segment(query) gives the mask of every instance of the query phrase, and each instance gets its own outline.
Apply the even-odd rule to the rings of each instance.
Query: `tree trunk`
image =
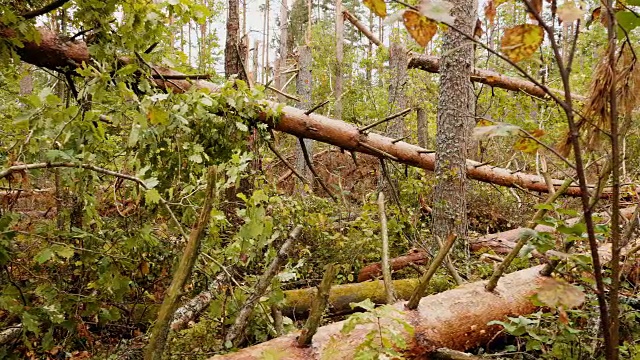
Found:
[[[391,78],[390,80],[388,96],[389,108],[389,115],[399,112],[407,107],[407,100],[405,92],[405,87],[407,80],[407,67],[408,59],[406,50],[399,40],[392,40],[389,51],[389,65]],[[404,136],[405,129],[403,116],[390,121],[386,134],[390,137],[395,138],[399,138]]]
[[[307,45],[299,47],[298,72],[296,82],[297,93],[301,101],[298,106],[303,109],[310,109],[312,106],[312,76],[311,72],[312,60],[311,48]],[[296,170],[311,182],[313,184],[313,179],[312,174],[305,161],[302,149],[300,145],[298,145],[296,155]],[[305,138],[304,141],[305,147],[311,161],[313,158],[313,140]],[[304,191],[304,184],[300,182],[298,184],[298,192],[302,194]]]
[[[297,348],[296,343],[296,332],[229,354],[212,357],[219,360],[243,359],[241,360],[263,359],[265,354],[278,354],[278,359],[353,359],[357,345],[362,343],[370,332],[378,332],[378,326],[391,326],[405,336],[408,346],[404,354],[412,358],[418,357],[422,358],[442,347],[463,351],[485,344],[493,339],[501,330],[501,325],[486,325],[493,320],[504,320],[508,316],[526,315],[538,309],[531,302],[530,297],[545,286],[553,286],[556,280],[538,274],[544,266],[538,266],[509,274],[502,278],[495,292],[488,292],[484,289],[485,281],[468,284],[457,288],[423,298],[416,311],[406,311],[403,302],[392,305],[399,311],[392,314],[393,320],[382,317],[379,323],[363,324],[347,334],[340,333],[345,321],[331,324],[320,328],[314,337],[311,348]],[[415,335],[412,337],[398,325],[397,320],[414,325]]]
[[[418,146],[424,148],[428,148],[428,121],[426,112],[424,108],[420,107],[417,110],[417,136]]]
[[[463,36],[449,29],[443,36],[443,56],[440,67],[440,89],[436,141],[436,163],[435,172],[436,180],[433,203],[433,222],[432,233],[443,240],[454,232],[459,238],[458,244],[463,242],[467,234],[466,203],[466,184],[467,124],[469,120],[472,100],[469,91],[473,52],[472,47]],[[474,0],[454,0],[452,14],[455,18],[455,25],[463,32],[469,34],[473,32],[474,9]]]
[[[336,64],[334,96],[335,96],[334,113],[334,117],[337,119],[342,119],[342,105],[343,83],[343,76],[342,72],[344,47],[344,19],[342,11],[342,0],[336,0],[336,16],[335,20],[336,46]]]
[[[242,53],[240,50],[241,45],[239,39],[239,26],[240,22],[239,17],[239,0],[228,0],[228,11],[226,29],[225,60],[225,76],[228,78],[233,75],[237,75],[239,79],[247,81],[245,72],[247,70],[243,68],[243,62],[247,62],[240,57]]]
[[[287,0],[281,0],[280,17],[279,16],[280,28],[280,33],[279,35],[280,41],[277,60],[275,66],[275,87],[280,90],[285,91],[281,88],[284,84],[282,72],[286,65],[287,54],[288,22],[288,15]],[[287,99],[282,95],[278,94],[278,101],[285,103]]]

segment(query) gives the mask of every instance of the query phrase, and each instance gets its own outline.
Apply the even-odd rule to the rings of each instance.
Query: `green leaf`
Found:
[[[25,330],[30,331],[38,335],[40,332],[39,325],[40,327],[40,322],[37,317],[33,315],[28,312],[24,312],[21,316],[22,320],[22,326],[23,324]]]
[[[59,256],[63,258],[67,259],[71,258],[74,254],[75,253],[74,249],[68,246],[55,244],[57,245],[52,245],[52,250]]]
[[[44,249],[37,255],[36,254],[35,260],[40,264],[42,264],[48,261],[53,258],[54,254],[53,250],[48,247]]]
[[[125,76],[133,74],[138,68],[137,64],[128,64],[121,68],[116,72],[116,76],[117,75]]]
[[[616,16],[616,20],[619,26],[623,28],[628,33],[640,25],[640,17],[636,16],[633,12],[629,11],[619,11],[615,14]],[[625,38],[624,32],[620,29],[618,29],[618,38]]]
[[[145,196],[145,201],[150,204],[157,204],[161,201],[161,197],[159,193],[156,189],[150,189],[146,191]]]
[[[151,177],[144,180],[143,179],[146,188],[148,189],[152,189],[156,186],[157,186],[159,182],[157,178],[155,177]]]
[[[197,153],[199,154],[194,154],[190,155],[188,159],[191,161],[199,164],[203,162],[203,160],[201,154]]]
[[[375,304],[368,298],[358,303],[351,303],[350,305],[352,309],[359,307],[367,311],[373,311],[375,308]]]

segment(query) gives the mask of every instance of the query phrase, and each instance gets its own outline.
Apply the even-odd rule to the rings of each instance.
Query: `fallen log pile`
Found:
[[[355,125],[316,114],[306,114],[306,111],[285,105],[278,119],[270,119],[266,113],[260,113],[255,120],[267,123],[275,130],[284,132],[300,138],[307,138],[333,145],[346,150],[365,153],[431,171],[435,169],[435,152],[371,132],[361,131]],[[80,67],[84,63],[91,63],[91,58],[86,44],[82,41],[62,39],[51,30],[40,29],[40,43],[25,41],[23,47],[15,50],[22,60],[37,66],[59,71],[71,67]],[[485,163],[467,160],[467,176],[472,179],[503,186],[521,188],[536,192],[545,193],[550,191],[543,177],[498,167]],[[153,66],[153,81],[157,86],[177,92],[183,92],[193,88],[202,89],[215,93],[219,91],[218,85],[202,80],[180,80],[185,75],[169,69]],[[580,196],[581,190],[577,185],[567,189],[566,196]],[[0,29],[0,39],[14,37],[16,33],[9,29]],[[273,102],[266,103],[274,109],[280,108],[281,104]],[[552,180],[554,186],[561,186],[562,180]],[[171,78],[163,81],[162,77]],[[127,58],[123,62],[131,62]]]

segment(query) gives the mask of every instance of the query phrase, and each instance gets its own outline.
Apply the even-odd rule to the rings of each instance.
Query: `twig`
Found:
[[[265,142],[266,142],[269,148],[279,159],[281,161],[286,165],[289,170],[299,178],[302,182],[306,184],[311,185],[311,183],[301,174],[296,170],[294,166],[287,161],[275,148],[274,144],[270,141],[266,140]]]
[[[31,19],[50,12],[57,9],[61,7],[69,1],[70,0],[57,0],[39,9],[33,10],[19,15],[25,19]]]
[[[389,263],[389,244],[387,224],[384,201],[385,202],[384,192],[380,190],[378,198],[378,204],[381,228],[382,246],[382,270],[386,296],[386,304],[392,304],[396,302],[396,296],[394,291]]]
[[[432,354],[432,358],[436,360],[481,360],[485,358],[483,358],[470,354],[446,348],[439,348]]]
[[[326,100],[321,103],[317,105],[306,111],[305,110],[305,115],[309,115],[318,109],[330,102],[330,100]]]
[[[431,279],[448,254],[457,238],[457,235],[452,233],[448,237],[446,243],[440,249],[430,265],[426,273],[422,276],[418,285],[412,294],[406,306],[410,310],[414,310],[418,307],[420,299],[422,298],[428,286]]]
[[[376,148],[364,142],[360,142],[359,145],[373,152],[379,156],[388,158],[395,161],[398,161],[398,158],[382,150]]]
[[[357,130],[361,133],[362,133],[376,126],[386,122],[402,116],[412,111],[412,108],[408,108],[406,109],[401,111],[397,113],[391,115],[383,119],[368,125],[362,127]]]
[[[311,343],[312,339],[316,332],[320,324],[321,319],[328,302],[331,285],[335,276],[336,267],[332,264],[326,266],[323,278],[320,284],[317,288],[317,294],[310,311],[307,321],[298,338],[298,347],[308,347]]]
[[[240,310],[236,318],[234,323],[230,328],[225,337],[225,342],[235,343],[239,336],[241,336],[248,323],[251,314],[255,305],[264,294],[271,283],[273,278],[281,268],[289,254],[289,251],[293,243],[300,235],[302,231],[302,226],[298,225],[293,230],[278,252],[276,256],[272,261],[267,269],[260,277],[256,285],[253,293],[249,296]]]
[[[326,193],[335,201],[337,202],[337,198],[331,192],[326,185],[319,176],[314,167],[312,163],[304,142],[304,138],[299,137],[299,142],[303,155],[305,161],[310,171]]]
[[[452,261],[451,260],[450,256],[447,255],[444,261],[448,271],[458,286],[464,284],[465,282],[459,274]],[[441,249],[443,247],[443,243],[439,237],[435,237],[437,242]]]
[[[295,96],[284,92],[276,88],[269,85],[264,86],[268,89],[273,91],[289,99],[299,102],[302,101],[297,97]]]
[[[519,253],[520,251],[529,240],[537,236],[537,232],[533,230],[537,224],[537,221],[541,219],[546,214],[547,210],[545,207],[541,207],[536,213],[525,229],[520,235],[517,243],[511,251],[495,270],[485,287],[487,291],[492,292],[496,287],[499,279]],[[560,188],[545,201],[544,205],[550,205],[567,190],[572,182],[571,178],[567,178]]]
[[[403,136],[403,137],[392,140],[392,144],[395,144],[408,138],[410,136]]]

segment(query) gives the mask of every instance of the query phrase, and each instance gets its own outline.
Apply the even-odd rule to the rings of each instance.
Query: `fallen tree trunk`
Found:
[[[428,255],[423,251],[415,251],[406,255],[390,259],[390,264],[393,271],[399,270],[411,264],[423,264],[428,260]],[[382,268],[381,263],[373,263],[362,268],[359,273],[357,281],[362,282],[373,279],[382,275]]]
[[[369,299],[374,303],[380,305],[386,303],[386,295],[383,280],[369,282],[337,285],[331,287],[328,304],[327,308],[332,315],[339,315],[354,312],[350,304]],[[282,314],[293,319],[305,318],[306,317],[313,302],[317,291],[315,287],[300,289],[284,291],[284,303],[282,306]],[[418,279],[393,280],[393,285],[397,298],[404,301],[410,297],[418,283]]]
[[[543,98],[547,98],[548,96],[544,89],[538,86],[532,82],[521,78],[507,76],[491,70],[479,69],[473,68],[471,76],[471,81],[485,84],[490,86],[512,91],[523,92],[536,97]],[[408,68],[418,69],[432,73],[439,73],[440,65],[440,60],[438,57],[411,52],[411,57],[409,61]],[[374,44],[380,47],[384,47],[383,43],[364,25],[354,16],[346,10],[343,12],[344,18],[350,22]],[[572,94],[573,99],[584,102],[586,100],[584,96]],[[548,89],[555,93],[562,94],[562,91],[554,89]]]
[[[497,325],[486,325],[493,320],[501,320],[509,316],[527,315],[536,309],[529,299],[545,285],[549,286],[557,281],[552,278],[539,275],[542,265],[505,275],[500,281],[495,292],[489,293],[484,288],[486,281],[467,284],[457,288],[423,298],[416,311],[408,311],[404,309],[404,301],[393,305],[398,311],[392,319],[380,318],[380,325],[384,327],[392,326],[403,333],[408,343],[407,356],[424,356],[442,347],[463,351],[489,342],[502,328]],[[340,333],[345,321],[341,321],[320,328],[314,337],[311,348],[300,348],[296,346],[296,332],[229,354],[212,357],[218,360],[243,359],[241,360],[263,359],[266,354],[277,354],[277,359],[352,359],[358,344],[362,343],[366,335],[373,331],[378,332],[378,323],[372,323],[359,326],[347,334]],[[393,320],[406,322],[413,325],[415,333],[412,337]]]
[[[267,123],[276,130],[288,133],[297,137],[307,138],[334,145],[347,150],[365,153],[379,157],[385,157],[401,163],[431,171],[435,168],[435,154],[423,148],[374,133],[360,132],[355,125],[316,114],[306,115],[305,110],[284,106],[278,119],[269,119],[266,113],[259,114],[256,120]],[[24,42],[24,47],[15,49],[23,61],[39,66],[55,70],[67,69],[90,61],[88,49],[84,42],[78,41],[63,40],[50,30],[40,29],[41,43]],[[480,181],[508,187],[517,187],[537,192],[546,193],[548,188],[543,177],[492,166],[467,159],[467,177]],[[215,92],[220,90],[216,84],[202,80],[188,80],[180,79],[184,74],[165,68],[153,67],[154,75],[162,75],[168,79],[152,78],[157,86],[171,89],[176,92],[184,92],[194,87]],[[570,196],[580,196],[581,191],[578,186],[572,186],[565,193]],[[15,37],[13,30],[0,28],[0,37]],[[274,102],[266,102],[274,110],[282,105]],[[553,180],[553,185],[560,187],[562,180]]]

